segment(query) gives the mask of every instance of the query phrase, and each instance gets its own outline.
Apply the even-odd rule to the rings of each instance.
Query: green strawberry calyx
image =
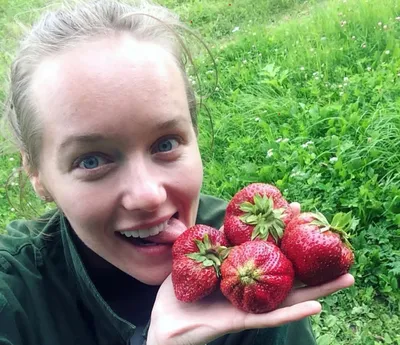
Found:
[[[247,224],[255,226],[252,233],[251,240],[257,239],[257,237],[263,240],[268,238],[269,234],[273,237],[276,243],[282,238],[284,230],[284,223],[281,218],[285,210],[284,208],[274,208],[274,202],[272,198],[270,198],[256,194],[253,199],[254,203],[249,202],[247,201],[242,203],[239,208],[245,213],[239,217],[241,221]]]
[[[328,231],[330,231],[338,234],[343,242],[349,249],[353,250],[353,248],[349,241],[348,231],[355,229],[359,222],[359,221],[352,217],[352,212],[345,213],[341,212],[336,214],[335,215],[330,223],[323,214],[319,212],[315,212],[313,215],[315,219],[311,224],[316,225],[320,227],[320,232],[322,233]]]
[[[220,277],[220,267],[223,261],[229,254],[230,248],[223,246],[213,246],[209,238],[208,234],[205,234],[202,240],[195,240],[197,246],[199,250],[198,252],[190,253],[185,255],[197,262],[202,263],[204,267],[214,267],[217,277]]]
[[[263,274],[262,270],[257,268],[253,260],[249,260],[237,269],[238,274],[240,281],[243,285],[250,285],[258,282],[260,278]]]

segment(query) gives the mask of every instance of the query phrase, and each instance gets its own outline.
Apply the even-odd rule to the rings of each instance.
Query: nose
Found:
[[[124,179],[124,183],[122,200],[121,202],[123,207],[128,210],[139,210],[149,212],[155,211],[161,205],[166,201],[167,195],[164,184],[162,182],[162,177],[157,169],[153,169],[145,164],[135,164],[135,166],[129,169],[129,172]]]

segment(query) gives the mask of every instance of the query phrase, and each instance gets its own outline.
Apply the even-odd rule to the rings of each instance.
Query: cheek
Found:
[[[195,219],[197,214],[198,202],[203,180],[203,170],[201,158],[199,153],[195,151],[192,155],[190,160],[186,161],[185,167],[177,177],[176,181],[176,185],[179,191],[179,195],[182,202],[190,218],[189,222],[192,223]]]
[[[202,185],[203,177],[203,168],[201,158],[198,149],[193,148],[191,155],[191,159],[187,160],[184,168],[177,178],[177,182],[181,187],[182,191],[190,195],[191,198],[196,198],[200,191]]]
[[[59,207],[65,214],[69,220],[77,226],[77,228],[89,230],[93,228],[98,228],[105,223],[106,218],[112,208],[112,196],[109,191],[114,189],[103,188],[94,184],[89,186],[80,184],[70,184],[69,187],[58,193],[57,203]]]

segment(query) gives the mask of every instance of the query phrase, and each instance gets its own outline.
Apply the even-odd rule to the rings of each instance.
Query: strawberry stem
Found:
[[[213,246],[209,238],[208,234],[205,234],[202,240],[195,240],[197,246],[200,251],[197,252],[186,254],[188,257],[198,262],[202,263],[204,267],[214,267],[217,277],[220,277],[220,267],[223,261],[227,256],[229,254],[230,248],[222,246]]]
[[[330,231],[338,234],[343,242],[349,249],[354,250],[349,240],[349,236],[347,231],[355,229],[359,222],[359,221],[352,217],[351,212],[345,213],[340,212],[340,213],[335,214],[330,224],[324,215],[319,212],[315,212],[317,213],[313,213],[315,220],[310,223],[320,227],[321,234],[326,231]]]
[[[274,199],[263,196],[257,195],[254,196],[253,203],[249,202],[243,202],[240,206],[240,210],[245,213],[239,218],[244,223],[255,226],[252,233],[251,240],[256,239],[254,238],[267,239],[270,234],[277,243],[282,236],[283,236],[284,224],[281,218],[284,211],[284,208],[274,209]]]
[[[238,267],[237,271],[238,273],[240,282],[244,285],[249,285],[254,283],[258,281],[262,275],[262,272],[258,269],[257,269],[255,264],[253,260],[248,260],[250,261],[245,262],[242,266]]]

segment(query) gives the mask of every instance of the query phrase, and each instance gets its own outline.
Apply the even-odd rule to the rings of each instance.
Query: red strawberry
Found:
[[[255,313],[263,313],[276,309],[288,295],[293,285],[294,277],[294,271],[291,263],[284,255],[277,246],[270,242],[262,241],[249,241],[232,248],[221,266],[221,283],[220,287],[222,292],[231,302],[236,307],[246,312]]]
[[[338,213],[333,219],[331,225],[321,213],[313,213],[307,212],[301,214],[293,219],[286,228],[285,233],[282,239],[281,248],[283,252],[293,264],[297,278],[307,285],[318,285],[332,280],[345,273],[347,273],[354,262],[354,255],[346,234],[345,229],[349,228],[353,228],[357,225],[357,221],[353,220],[350,213]]]
[[[173,261],[172,274],[172,282],[177,299],[184,302],[192,302],[200,299],[208,295],[216,289],[219,283],[220,269],[221,262],[227,254],[228,241],[223,233],[216,229],[205,225],[196,225],[183,232],[176,240],[172,248]]]
[[[278,244],[282,236],[285,225],[289,223],[293,216],[293,212],[288,203],[283,197],[278,188],[268,184],[259,183],[255,183],[247,186],[234,195],[227,207],[224,222],[224,233],[231,244],[238,245],[251,240],[258,239],[270,241]]]

